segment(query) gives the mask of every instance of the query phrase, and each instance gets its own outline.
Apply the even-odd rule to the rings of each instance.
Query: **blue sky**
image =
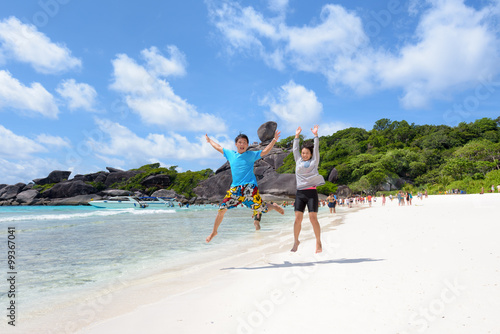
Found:
[[[276,121],[283,138],[292,135],[299,125],[306,130],[319,123],[321,136],[352,126],[371,129],[377,119],[405,120],[410,123],[454,125],[484,117],[500,117],[500,2],[488,0],[370,1],[265,0],[243,1],[162,1],[29,0],[3,2],[0,11],[0,183],[12,184],[46,176],[52,170],[72,170],[72,176],[104,170],[106,166],[128,169],[154,162],[167,166],[177,165],[179,171],[217,168],[226,160],[203,139],[206,132],[224,147],[234,148],[233,138],[240,132],[246,133],[251,141],[258,141],[257,128],[266,121]]]

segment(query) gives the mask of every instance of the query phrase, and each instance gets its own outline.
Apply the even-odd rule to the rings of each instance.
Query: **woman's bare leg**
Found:
[[[322,252],[322,246],[320,238],[321,229],[320,228],[319,222],[317,216],[317,212],[309,212],[309,218],[313,227],[314,232],[316,239],[316,253],[318,253]]]
[[[301,225],[303,218],[303,212],[297,211],[295,211],[294,233],[294,244],[291,250],[292,252],[296,252],[300,243],[299,239],[299,235],[301,230]]]

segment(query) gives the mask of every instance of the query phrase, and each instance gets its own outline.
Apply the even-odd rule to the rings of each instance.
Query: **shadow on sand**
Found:
[[[304,267],[308,267],[317,265],[330,264],[348,264],[366,262],[384,261],[383,259],[361,258],[355,259],[346,259],[328,260],[309,262],[292,263],[288,261],[284,261],[284,263],[278,264],[270,263],[266,266],[254,267],[234,267],[222,268],[219,270],[232,270],[236,269],[245,270],[270,269],[277,268]]]

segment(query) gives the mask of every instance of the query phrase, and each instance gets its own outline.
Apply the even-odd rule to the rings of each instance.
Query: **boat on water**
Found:
[[[115,209],[134,208],[139,209],[148,207],[148,204],[142,201],[136,197],[126,196],[128,197],[112,197],[108,199],[102,200],[91,200],[88,204],[93,206],[97,208],[108,208]]]
[[[149,208],[162,208],[166,207],[167,208],[171,208],[175,207],[175,202],[176,204],[175,198],[163,197],[139,197],[138,199],[142,202],[148,205]]]

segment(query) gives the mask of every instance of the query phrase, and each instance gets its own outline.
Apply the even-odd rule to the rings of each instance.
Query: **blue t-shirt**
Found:
[[[248,184],[252,184],[257,186],[257,181],[254,172],[254,163],[261,158],[261,150],[257,151],[247,151],[241,154],[235,151],[231,150],[223,149],[224,157],[229,161],[231,169],[232,177],[232,182],[231,187],[233,187]]]

